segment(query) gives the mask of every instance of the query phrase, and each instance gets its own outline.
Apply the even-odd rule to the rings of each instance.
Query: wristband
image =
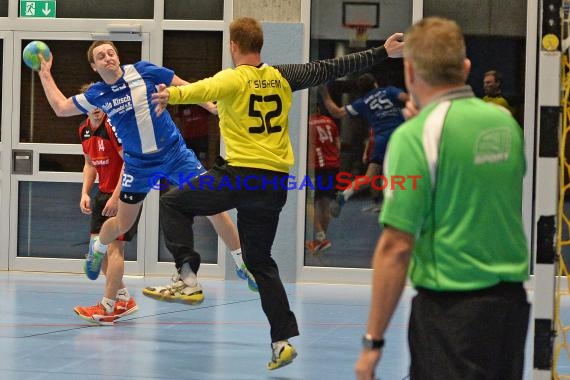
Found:
[[[362,344],[364,349],[373,350],[379,350],[384,347],[385,341],[383,338],[378,340],[373,339],[371,335],[369,334],[365,334],[362,338]]]

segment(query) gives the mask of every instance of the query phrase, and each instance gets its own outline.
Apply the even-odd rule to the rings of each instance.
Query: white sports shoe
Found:
[[[198,304],[203,302],[204,296],[201,285],[198,283],[194,286],[189,286],[182,281],[179,275],[173,278],[173,283],[165,286],[145,287],[143,290],[143,294],[149,297],[162,301],[183,303],[188,304]]]

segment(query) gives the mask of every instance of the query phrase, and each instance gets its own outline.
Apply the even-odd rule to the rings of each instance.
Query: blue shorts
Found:
[[[384,158],[386,151],[387,145],[390,137],[394,130],[389,131],[374,135],[374,148],[370,160],[370,162],[379,164],[383,164]]]
[[[164,189],[170,185],[175,185],[182,184],[197,176],[207,172],[192,150],[188,149],[181,138],[173,147],[166,148],[158,152],[144,155],[143,157],[135,157],[125,154],[125,164],[121,190],[121,194],[142,194],[146,195],[150,190],[157,190]]]

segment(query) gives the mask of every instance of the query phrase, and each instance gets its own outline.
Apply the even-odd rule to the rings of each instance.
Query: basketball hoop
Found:
[[[365,48],[367,41],[367,30],[373,25],[365,24],[347,24],[346,27],[350,28],[355,30],[355,36],[349,39],[349,48]]]

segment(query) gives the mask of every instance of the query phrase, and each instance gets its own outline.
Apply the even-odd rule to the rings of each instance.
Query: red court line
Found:
[[[163,326],[174,325],[248,325],[250,326],[267,325],[267,322],[263,321],[256,322],[240,321],[228,321],[230,322],[219,321],[143,321],[132,319],[128,320],[118,321],[114,326],[139,325],[159,325]],[[58,327],[75,327],[100,326],[95,323],[24,323],[2,324],[0,322],[0,329],[15,328],[35,328]],[[366,322],[343,323],[327,322],[299,322],[299,326],[316,327],[321,327],[325,328],[332,327],[358,327],[367,326]],[[407,324],[392,324],[391,327],[394,328],[407,327]]]

